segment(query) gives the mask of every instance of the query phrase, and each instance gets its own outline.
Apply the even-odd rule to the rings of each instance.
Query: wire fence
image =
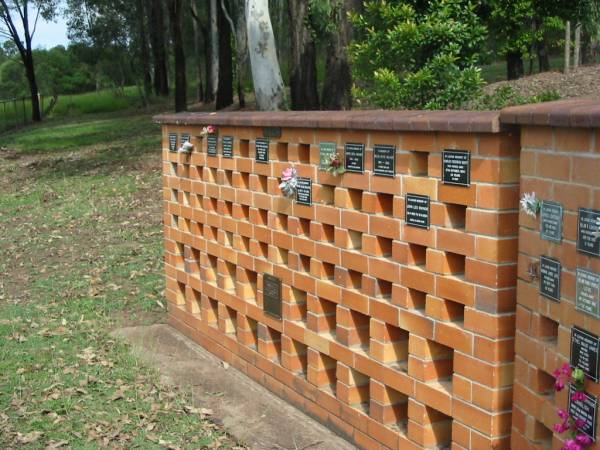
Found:
[[[0,132],[19,127],[32,121],[32,112],[31,97],[22,97],[18,98],[0,100]],[[40,95],[40,107],[41,111],[44,111],[44,96]]]

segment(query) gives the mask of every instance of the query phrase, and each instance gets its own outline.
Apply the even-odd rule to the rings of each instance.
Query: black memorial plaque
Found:
[[[576,273],[576,309],[589,314],[600,319],[600,274],[581,268],[577,268]]]
[[[562,241],[563,210],[563,208],[561,204],[555,202],[544,200],[541,205],[541,230],[540,230],[542,239],[558,243]]]
[[[596,233],[600,233],[600,211],[583,208],[579,209],[578,225],[577,248],[579,251],[593,256],[600,257],[600,236]]]
[[[389,145],[374,145],[373,150],[373,171],[375,175],[391,177],[395,177],[396,155],[396,150],[395,146]]]
[[[172,152],[176,152],[177,150],[177,139],[178,137],[176,133],[169,133],[169,151]]]
[[[447,184],[463,186],[467,187],[470,186],[470,179],[471,165],[470,152],[463,150],[452,150],[448,149],[443,151],[443,183]]]
[[[282,134],[282,130],[281,127],[264,127],[263,130],[263,137],[268,138],[280,138]]]
[[[269,139],[265,138],[257,138],[255,144],[256,153],[255,156],[255,161],[261,163],[269,163]]]
[[[405,221],[407,225],[428,229],[430,225],[430,199],[428,196],[413,194],[407,194],[405,201]]]
[[[325,170],[330,167],[331,157],[337,153],[337,147],[336,143],[332,142],[320,142],[320,169]]]
[[[186,142],[190,142],[191,139],[191,135],[188,133],[183,133],[181,136],[181,140],[182,144]]]
[[[589,377],[598,383],[599,375],[598,371],[599,367],[598,363],[600,344],[600,338],[595,335],[577,327],[573,327],[571,333],[571,346],[570,365],[581,369]]]
[[[352,143],[345,143],[345,168],[347,172],[364,173],[364,162],[365,148],[364,144]]]
[[[207,137],[207,155],[210,156],[217,156],[218,140],[218,136],[215,134],[209,134]]]
[[[268,274],[263,274],[263,308],[266,313],[278,318],[281,318],[282,312],[282,287],[281,280],[278,278]]]
[[[222,154],[224,158],[233,158],[233,144],[234,140],[233,137],[229,136],[223,136],[222,141]]]
[[[305,178],[297,177],[296,199],[296,203],[310,206],[312,203],[312,180],[309,178]]]
[[[576,402],[572,401],[571,397],[576,391],[573,385],[569,385],[569,399],[568,410],[571,417],[575,420],[582,420],[583,426],[579,429],[595,441],[596,437],[597,411],[598,401],[596,397],[584,392],[585,396],[585,400]]]
[[[561,289],[560,285],[561,277],[561,263],[557,260],[545,256],[541,256],[540,261],[540,294],[545,297],[558,302],[560,298]]]

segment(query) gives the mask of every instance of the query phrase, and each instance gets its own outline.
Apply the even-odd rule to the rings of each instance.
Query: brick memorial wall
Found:
[[[511,109],[501,112],[386,112],[376,111],[181,114],[156,117],[163,126],[165,265],[170,323],[206,349],[364,449],[452,448],[457,449],[511,448],[550,448],[557,404],[565,403],[564,391],[554,399],[551,372],[569,358],[573,324],[590,334],[599,334],[597,305],[590,305],[594,275],[599,271],[598,258],[576,251],[578,208],[600,209],[598,182],[599,144],[592,129],[555,128],[526,124],[527,110]],[[518,212],[520,165],[524,176],[521,190],[536,190],[540,198],[562,205],[564,238],[558,243],[539,238],[539,221]],[[536,270],[543,255],[545,272],[556,273],[555,260],[563,264],[559,301],[539,296],[539,281],[528,274]],[[279,187],[283,171],[292,166],[298,173],[298,186],[294,197],[285,197]],[[577,268],[586,276],[582,312],[574,309]],[[336,151],[347,170],[336,176],[324,170]],[[176,152],[185,140],[194,145],[190,154]],[[202,136],[203,126],[216,126],[216,133]],[[597,383],[585,385],[592,397],[598,394]],[[556,233],[556,220],[545,231]],[[556,285],[544,285],[548,295]]]
[[[600,394],[598,379],[598,337],[600,333],[600,263],[599,240],[592,234],[600,228],[600,155],[600,105],[587,102],[562,102],[545,105],[508,108],[500,115],[503,122],[518,125],[521,129],[521,192],[535,192],[543,205],[536,218],[520,212],[516,346],[512,449],[561,448],[561,443],[552,428],[561,421],[557,416],[557,408],[569,409],[568,387],[555,394],[553,372],[567,362],[586,371],[585,391],[592,397],[585,402],[591,436],[596,437],[596,399]],[[599,449],[600,445],[594,445],[589,449]]]

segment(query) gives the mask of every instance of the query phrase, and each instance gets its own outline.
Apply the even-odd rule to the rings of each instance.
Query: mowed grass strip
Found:
[[[147,114],[112,118],[99,116],[73,123],[49,123],[0,139],[0,345],[0,448],[242,448],[211,420],[211,412],[194,403],[188,393],[158,383],[159,374],[138,363],[127,346],[112,339],[108,333],[117,326],[164,321],[162,258],[162,207],[160,161],[160,131]]]

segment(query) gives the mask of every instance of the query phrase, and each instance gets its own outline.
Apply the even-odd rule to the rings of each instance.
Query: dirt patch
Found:
[[[218,423],[222,423],[233,436],[251,448],[259,450],[299,450],[303,449],[318,450],[351,450],[356,448],[317,422],[297,410],[236,370],[225,365],[211,354],[189,340],[167,325],[155,325],[147,327],[135,327],[118,330],[112,335],[123,339],[132,345],[134,354],[143,361],[157,368],[161,372],[163,382],[180,386],[185,390],[190,390],[197,404],[214,411],[213,419]]]
[[[600,100],[600,65],[591,65],[576,69],[568,74],[556,71],[542,73],[524,77],[518,80],[504,81],[493,83],[485,87],[485,92],[491,94],[499,88],[503,86],[509,85],[513,88],[520,94],[527,97],[538,95],[544,92],[555,91],[563,98],[588,98]]]

